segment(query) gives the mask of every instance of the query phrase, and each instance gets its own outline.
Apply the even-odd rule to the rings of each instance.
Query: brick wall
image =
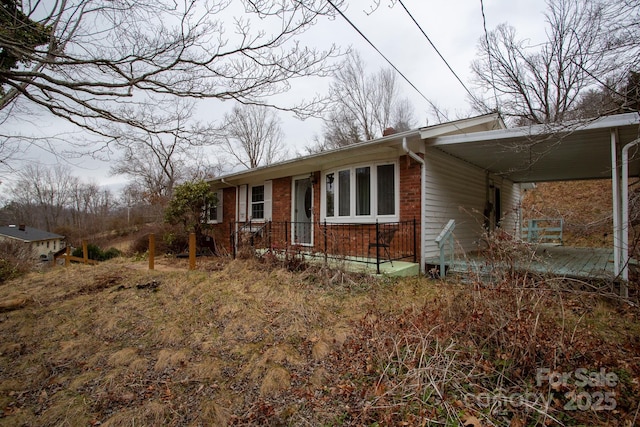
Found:
[[[287,177],[283,178],[275,179],[272,182],[272,220],[278,222],[287,221],[291,221],[291,203],[292,181],[292,177]]]
[[[224,254],[225,250],[228,253],[232,253],[232,250],[230,242],[230,225],[235,221],[236,215],[236,188],[223,188],[223,207],[222,205],[223,213],[223,220],[222,224],[212,224],[212,232],[219,250]]]
[[[398,165],[399,171],[400,221],[410,221],[416,219],[416,235],[420,237],[420,212],[421,208],[420,181],[420,164],[406,155],[400,157]],[[343,225],[328,226],[326,243],[329,250],[340,247],[342,251],[349,255],[364,255],[368,252],[369,244],[375,240],[375,225],[358,225],[349,230],[349,226]],[[292,177],[286,177],[272,180],[272,205],[273,235],[276,240],[271,244],[278,244],[285,239],[290,240],[290,228],[286,232],[282,223],[291,221]],[[232,249],[230,245],[230,224],[234,223],[236,216],[236,188],[224,188],[223,223],[214,226],[216,240],[219,246],[223,246],[230,254]],[[323,251],[325,243],[325,236],[323,225],[319,222],[320,214],[321,187],[320,183],[321,173],[317,170],[314,174],[315,181],[313,196],[314,242],[315,250]],[[400,252],[404,252],[409,248],[413,249],[413,227],[407,224],[403,224],[392,245]],[[370,253],[375,257],[375,247]],[[419,253],[419,237],[417,244]]]

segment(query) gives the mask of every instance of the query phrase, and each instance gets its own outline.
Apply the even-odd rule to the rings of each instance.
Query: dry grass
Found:
[[[638,402],[640,331],[638,310],[602,299],[552,290],[466,287],[416,278],[395,281],[352,276],[338,285],[330,285],[325,271],[290,272],[251,260],[227,262],[199,260],[199,270],[148,271],[122,259],[95,266],[76,265],[28,275],[0,286],[0,302],[24,299],[28,302],[0,315],[0,425],[114,425],[401,425],[455,424],[476,419],[487,425],[515,425],[547,425],[553,422],[631,425]],[[482,391],[503,387],[514,393],[529,388],[539,366],[565,370],[579,365],[592,369],[603,367],[620,375],[617,413],[564,413],[555,407],[501,414],[474,405],[471,398]]]
[[[527,191],[522,203],[523,217],[525,221],[531,218],[564,218],[564,223],[563,239],[566,245],[573,246],[596,247],[612,247],[612,193],[610,180],[590,180],[584,181],[538,183],[535,189]]]

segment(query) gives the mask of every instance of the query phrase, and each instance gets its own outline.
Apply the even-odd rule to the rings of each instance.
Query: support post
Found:
[[[83,258],[83,262],[85,265],[88,264],[88,249],[86,240],[82,240]]]
[[[196,236],[193,232],[189,234],[189,270],[195,270],[196,262]]]
[[[154,270],[155,245],[155,236],[152,232],[150,235],[149,233],[149,246],[148,250],[149,256],[149,270]]]
[[[613,225],[613,238],[614,260],[614,275],[619,276],[622,271],[622,229],[621,225],[622,221],[622,217],[621,202],[622,204],[620,177],[621,179],[618,149],[618,135],[616,129],[611,129],[611,155],[612,177]]]
[[[65,263],[65,267],[68,267],[70,264],[70,257],[71,255],[70,246],[67,246],[66,249]]]

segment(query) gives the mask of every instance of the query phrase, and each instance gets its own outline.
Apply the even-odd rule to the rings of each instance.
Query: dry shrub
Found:
[[[34,255],[29,246],[21,242],[8,239],[0,240],[0,284],[6,281],[20,276],[31,270],[35,266]]]

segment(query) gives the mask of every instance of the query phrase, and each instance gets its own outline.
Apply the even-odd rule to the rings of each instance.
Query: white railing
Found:
[[[438,246],[440,253],[440,278],[444,278],[446,273],[445,258],[445,251],[449,246],[450,250],[451,262],[453,261],[454,251],[454,245],[453,232],[455,228],[455,220],[451,218],[439,234],[435,240]]]

